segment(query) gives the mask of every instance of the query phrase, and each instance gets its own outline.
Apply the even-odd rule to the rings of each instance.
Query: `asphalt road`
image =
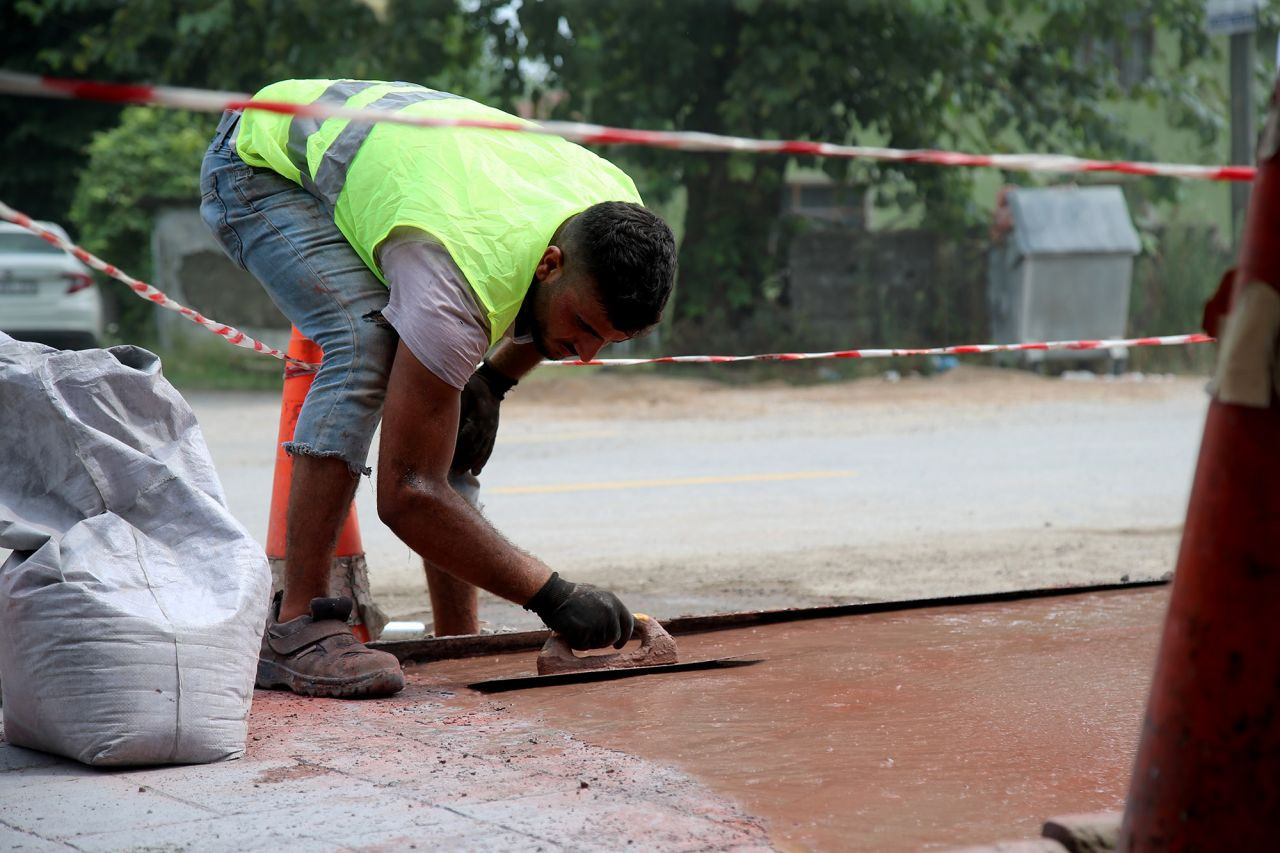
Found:
[[[634,608],[663,617],[758,608],[919,597],[1157,577],[1172,569],[1207,401],[1202,379],[1157,377],[1120,382],[1050,380],[1019,372],[964,367],[942,377],[889,383],[875,379],[796,389],[778,385],[731,387],[678,379],[547,369],[512,393],[505,407],[498,446],[482,481],[485,512],[499,530],[569,578],[611,586]],[[187,396],[199,416],[232,511],[260,541],[265,535],[279,401],[270,395],[194,394]],[[377,521],[372,488],[365,483],[356,499],[375,595],[393,617],[431,621],[417,559]],[[488,598],[481,614],[493,628],[535,625],[520,609]]]

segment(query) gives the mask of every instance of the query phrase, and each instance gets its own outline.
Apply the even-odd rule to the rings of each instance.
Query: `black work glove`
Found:
[[[550,629],[563,637],[573,650],[586,650],[611,646],[621,649],[631,638],[634,626],[634,616],[612,592],[584,583],[574,584],[561,579],[554,571],[546,584],[524,605],[525,609],[535,612]]]
[[[468,381],[461,394],[460,420],[451,472],[455,474],[468,471],[478,476],[489,459],[493,449],[499,424],[499,404],[507,392],[518,382],[502,374],[490,365],[488,361],[483,361]]]

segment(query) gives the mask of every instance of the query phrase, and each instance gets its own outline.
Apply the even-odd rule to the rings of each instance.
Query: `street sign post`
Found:
[[[1231,35],[1254,32],[1257,27],[1258,10],[1260,5],[1260,0],[1206,0],[1206,20],[1208,32],[1212,35]]]
[[[1206,0],[1206,21],[1208,32],[1213,35],[1228,35],[1230,39],[1231,155],[1232,164],[1248,164],[1253,162],[1254,130],[1254,106],[1252,96],[1252,78],[1254,59],[1254,33],[1257,27],[1260,0]],[[1249,185],[1242,183],[1231,186],[1231,209],[1232,231],[1237,246],[1244,215],[1248,205]]]

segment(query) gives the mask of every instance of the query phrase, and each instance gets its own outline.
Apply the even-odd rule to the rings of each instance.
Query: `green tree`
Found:
[[[388,0],[382,13],[360,0],[77,0],[14,0],[0,4],[0,62],[5,69],[73,78],[145,83],[252,92],[273,81],[293,77],[363,77],[413,80],[460,91],[486,84],[478,69],[484,35],[455,0]],[[0,199],[41,218],[64,219],[84,163],[84,153],[93,135],[119,121],[119,106],[0,95],[0,164]]]
[[[0,126],[6,129],[0,136],[0,200],[40,219],[63,220],[82,164],[82,151],[94,132],[115,122],[120,108],[106,104],[81,103],[0,95]],[[65,51],[74,47],[82,26],[103,20],[111,14],[105,3],[76,15],[59,15],[45,3],[19,1],[0,4],[0,65],[6,69],[59,76],[75,75]]]
[[[151,277],[150,240],[155,206],[162,201],[197,200],[200,162],[217,123],[217,116],[135,105],[122,111],[117,127],[98,133],[88,146],[86,163],[68,215],[78,230],[80,244],[138,278]],[[135,334],[149,324],[153,308],[121,287],[112,286],[103,290],[115,317],[125,331]]]
[[[481,0],[505,66],[504,95],[511,100],[552,89],[566,92],[551,116],[633,127],[698,131],[761,138],[864,141],[900,148],[954,148],[979,151],[1062,150],[1085,156],[1147,159],[1152,153],[1115,123],[1107,107],[1122,97],[1159,98],[1176,105],[1176,120],[1213,138],[1221,94],[1212,83],[1176,73],[1213,49],[1203,29],[1202,0],[1156,0],[1135,14],[1128,4],[1102,0],[1005,0],[648,0],[523,0],[514,16],[506,0]],[[652,200],[683,186],[687,196],[679,291],[673,308],[676,346],[702,348],[714,342],[739,343],[768,319],[781,254],[767,249],[777,236],[779,202],[787,161],[779,156],[684,154],[661,150],[612,148],[607,154],[632,166]],[[876,188],[878,198],[897,205],[923,207],[932,226],[958,228],[975,222],[969,170],[798,158],[856,186]],[[1089,61],[1089,48],[1099,43],[1124,47],[1135,21],[1176,34],[1174,55],[1148,78],[1123,85],[1114,63]]]
[[[485,35],[474,16],[463,13],[457,0],[393,0],[379,5],[352,0],[35,0],[0,4],[0,49],[5,69],[67,77],[252,92],[273,81],[294,77],[339,77],[412,80],[478,97],[486,96],[489,77],[480,62]],[[200,158],[216,124],[216,116],[163,109],[151,110],[81,102],[0,96],[0,121],[8,130],[0,138],[0,199],[35,216],[65,222],[69,214],[85,245],[137,277],[149,277],[150,204],[157,199],[187,199],[196,203]],[[151,314],[146,305],[108,288],[120,308],[124,332],[134,334]]]

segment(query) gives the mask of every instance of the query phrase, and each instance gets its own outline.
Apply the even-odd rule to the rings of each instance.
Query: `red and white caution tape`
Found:
[[[465,127],[553,135],[584,144],[617,145],[629,144],[680,150],[788,154],[968,167],[990,167],[1013,171],[1060,173],[1104,172],[1218,181],[1252,181],[1256,170],[1251,166],[1219,166],[1100,160],[1048,154],[978,154],[926,149],[899,149],[794,140],[762,140],[695,132],[632,130],[578,122],[545,121],[540,124],[433,118],[386,111],[317,104],[253,101],[249,94],[197,89],[72,80],[0,70],[0,92],[23,95],[157,105],[215,113],[230,109],[251,109],[321,118],[335,117],[372,122],[386,122],[425,127]]]
[[[146,283],[135,279],[113,265],[109,264],[40,225],[29,217],[0,201],[0,217],[20,226],[68,252],[82,262],[125,284],[139,297],[159,306],[173,311],[202,326],[236,346],[276,357],[287,362],[290,368],[312,372],[319,366],[290,358],[278,350],[254,339],[233,327],[212,320],[173,300],[157,289]]]
[[[731,356],[725,355],[697,355],[636,358],[548,361],[543,364],[555,366],[628,366],[646,364],[726,363],[752,361],[791,361],[833,359],[858,359],[937,355],[965,355],[986,353],[1059,350],[1094,350],[1116,348],[1186,345],[1213,342],[1214,338],[1204,333],[1124,339],[1082,340],[1005,344],[983,344],[920,348],[858,349],[805,353],[775,353]],[[68,252],[86,264],[124,283],[138,296],[156,305],[174,311],[237,346],[275,357],[287,362],[286,370],[293,372],[313,372],[320,366],[288,357],[278,350],[253,339],[233,327],[211,320],[171,299],[156,288],[136,279],[41,226],[29,217],[0,201],[0,217],[13,222]]]
[[[726,363],[752,361],[791,361],[833,359],[858,359],[938,355],[963,355],[989,353],[1060,350],[1076,350],[1080,351],[1136,347],[1171,346],[1214,342],[1216,338],[1200,333],[1179,335],[1135,338],[1127,339],[1081,340],[1029,343],[960,345],[929,348],[858,349],[807,353],[777,353],[735,356],[711,355],[670,356],[651,358],[638,358],[594,359],[590,361],[546,361],[543,365],[566,366],[628,366],[644,364],[701,363]]]

